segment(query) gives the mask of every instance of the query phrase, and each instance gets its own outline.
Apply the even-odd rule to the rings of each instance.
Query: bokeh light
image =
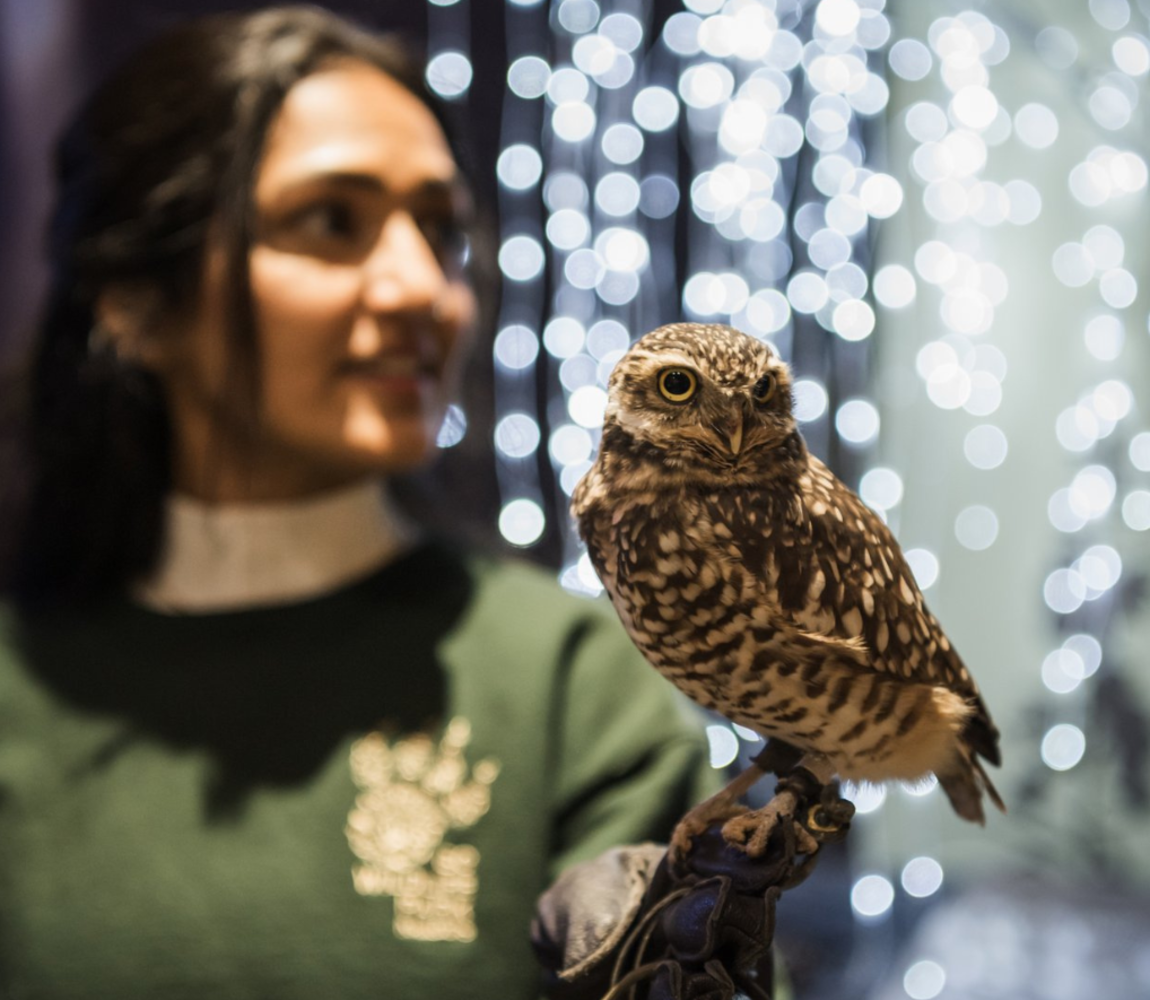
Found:
[[[436,445],[440,448],[451,448],[461,443],[466,434],[468,424],[466,415],[462,408],[455,404],[450,404],[446,410],[444,418],[437,435]]]
[[[497,161],[496,170],[499,180],[508,187],[517,190],[525,190],[535,185],[541,177],[543,164],[538,150],[526,144],[515,144],[504,149]]]
[[[901,885],[908,894],[916,898],[926,898],[937,892],[943,884],[944,874],[941,864],[934,858],[927,856],[920,856],[911,859],[903,867],[900,878]]]
[[[733,762],[739,753],[739,739],[728,725],[707,725],[706,732],[709,748],[710,763],[713,768],[724,768]]]
[[[529,546],[540,538],[546,526],[545,516],[541,507],[534,500],[519,498],[506,504],[499,515],[498,526],[503,537],[511,544],[521,547]]]
[[[997,538],[999,530],[998,518],[992,509],[984,505],[972,505],[962,510],[955,519],[955,535],[962,546],[973,551],[981,551],[990,547]]]
[[[946,974],[944,968],[933,960],[925,959],[916,962],[907,969],[903,979],[903,987],[910,1000],[933,1000],[942,993],[946,985]]]
[[[859,917],[873,919],[883,917],[889,912],[894,900],[894,888],[890,881],[882,875],[870,874],[862,877],[856,881],[852,888],[850,896],[852,909]]]
[[[880,784],[844,782],[842,786],[842,795],[854,805],[857,815],[865,815],[877,812],[885,802],[887,795],[886,786]]]
[[[844,441],[856,445],[868,444],[877,437],[880,427],[879,413],[872,403],[863,399],[853,399],[843,403],[836,412],[835,427]]]
[[[534,453],[540,443],[540,428],[533,417],[524,413],[513,413],[504,417],[497,423],[494,434],[496,447],[501,454],[511,458],[526,458]]]
[[[925,591],[934,585],[939,577],[940,567],[937,556],[932,552],[924,548],[913,548],[903,552],[904,556],[914,575],[919,588]]]
[[[469,90],[473,75],[472,65],[469,59],[464,53],[456,51],[446,51],[433,56],[428,62],[425,72],[425,78],[428,85],[437,95],[449,100],[459,98]]]
[[[972,428],[967,434],[964,440],[964,455],[975,468],[986,470],[997,468],[1004,462],[1008,452],[1008,441],[1004,432],[997,426],[990,424],[984,424]]]
[[[1043,737],[1040,750],[1042,761],[1050,768],[1057,771],[1066,771],[1076,766],[1084,756],[1086,747],[1086,739],[1081,729],[1074,725],[1065,723],[1052,726]]]
[[[509,67],[507,76],[509,89],[518,97],[529,100],[543,96],[547,91],[551,73],[551,68],[545,60],[536,56],[526,56],[514,60]]]

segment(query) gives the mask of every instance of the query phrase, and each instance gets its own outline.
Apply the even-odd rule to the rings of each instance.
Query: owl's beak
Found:
[[[744,419],[742,413],[739,413],[732,421],[730,425],[729,438],[729,445],[732,456],[738,456],[742,443],[744,424]]]

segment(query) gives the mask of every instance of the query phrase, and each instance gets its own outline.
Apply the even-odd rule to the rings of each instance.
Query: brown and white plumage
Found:
[[[572,508],[596,569],[631,637],[654,666],[696,701],[743,725],[823,759],[843,778],[868,781],[915,780],[934,772],[960,816],[982,823],[982,792],[1002,805],[977,758],[999,764],[998,736],[974,681],[928,608],[896,541],[882,520],[807,450],[792,416],[790,370],[766,345],[727,326],[682,323],[660,328],[639,340],[612,372],[601,446],[596,462],[574,493]]]

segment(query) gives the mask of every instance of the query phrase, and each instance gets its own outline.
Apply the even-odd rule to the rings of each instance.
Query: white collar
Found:
[[[164,540],[160,561],[154,573],[133,588],[133,598],[152,609],[173,614],[218,612],[297,602],[316,597],[369,575],[415,544],[417,530],[395,510],[380,482],[369,480],[345,489],[305,500],[249,505],[212,505],[181,495],[170,495],[166,502]]]

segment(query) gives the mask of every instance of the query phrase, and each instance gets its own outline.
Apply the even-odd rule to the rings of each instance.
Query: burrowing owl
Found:
[[[983,823],[982,792],[1002,806],[977,757],[999,764],[998,735],[972,677],[931,613],[897,544],[884,522],[807,450],[792,413],[791,374],[766,345],[727,326],[683,323],[659,328],[637,342],[612,372],[600,451],[595,463],[575,491],[572,508],[592,560],[630,636],[652,664],[694,700],[765,736],[788,743],[822,765],[822,772],[858,781],[911,780],[935,773],[959,816]]]

